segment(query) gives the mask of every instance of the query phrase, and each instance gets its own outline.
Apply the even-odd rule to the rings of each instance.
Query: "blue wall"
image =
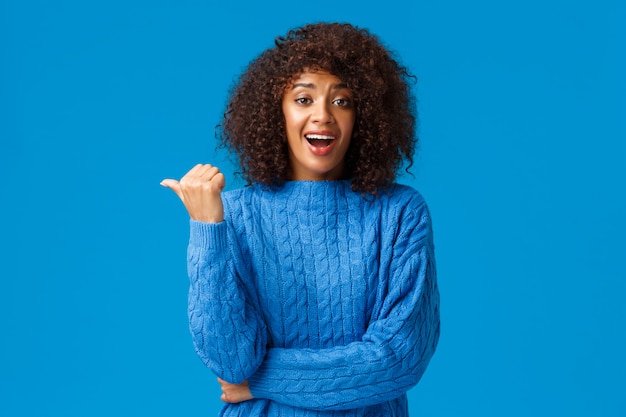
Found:
[[[152,1],[9,1],[0,2],[0,229],[0,416],[217,415],[220,387],[194,354],[186,322],[186,212],[173,194],[158,185],[163,177],[179,177],[196,162],[218,162],[229,175],[229,188],[241,186],[224,154],[215,154],[213,136],[231,81],[250,60],[291,27],[317,20],[349,21],[376,32],[418,77],[421,147],[413,177],[400,178],[421,190],[431,205],[436,229],[443,326],[439,349],[421,383],[409,393],[414,416],[626,416],[626,270],[624,263],[626,224],[626,55],[625,8],[620,1],[423,1],[371,4],[351,0],[325,3],[264,2]]]

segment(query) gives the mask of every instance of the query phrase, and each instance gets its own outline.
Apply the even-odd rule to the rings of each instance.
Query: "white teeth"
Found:
[[[336,139],[332,136],[322,135],[312,134],[309,134],[304,136],[308,139],[315,140],[332,140]]]

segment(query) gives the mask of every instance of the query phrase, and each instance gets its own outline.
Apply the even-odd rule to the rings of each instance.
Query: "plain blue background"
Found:
[[[213,416],[220,406],[218,385],[194,353],[187,326],[185,257],[188,229],[186,213],[174,194],[158,185],[164,177],[180,177],[196,162],[217,162],[228,174],[229,188],[241,186],[224,154],[216,154],[212,128],[219,122],[227,90],[245,65],[289,28],[318,20],[351,22],[376,32],[418,77],[421,146],[413,176],[400,178],[421,190],[431,205],[435,226],[443,321],[440,347],[421,383],[409,393],[412,416],[626,416],[626,243],[626,118],[625,7],[622,1],[484,1],[340,2],[76,1],[0,1],[0,228],[0,416]]]

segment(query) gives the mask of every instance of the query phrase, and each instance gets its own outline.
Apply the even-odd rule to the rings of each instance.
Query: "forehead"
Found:
[[[306,88],[315,89],[319,88],[348,89],[347,84],[335,75],[323,70],[305,70],[294,75],[291,79],[287,86],[287,91],[296,88]]]

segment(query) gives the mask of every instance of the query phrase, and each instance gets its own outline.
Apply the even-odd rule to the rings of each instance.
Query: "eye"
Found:
[[[309,98],[305,97],[299,97],[294,100],[297,104],[306,105],[304,104],[309,104],[313,101]]]
[[[333,104],[334,104],[340,107],[350,107],[352,103],[353,102],[349,99],[345,98],[338,98],[334,100],[333,99]]]

